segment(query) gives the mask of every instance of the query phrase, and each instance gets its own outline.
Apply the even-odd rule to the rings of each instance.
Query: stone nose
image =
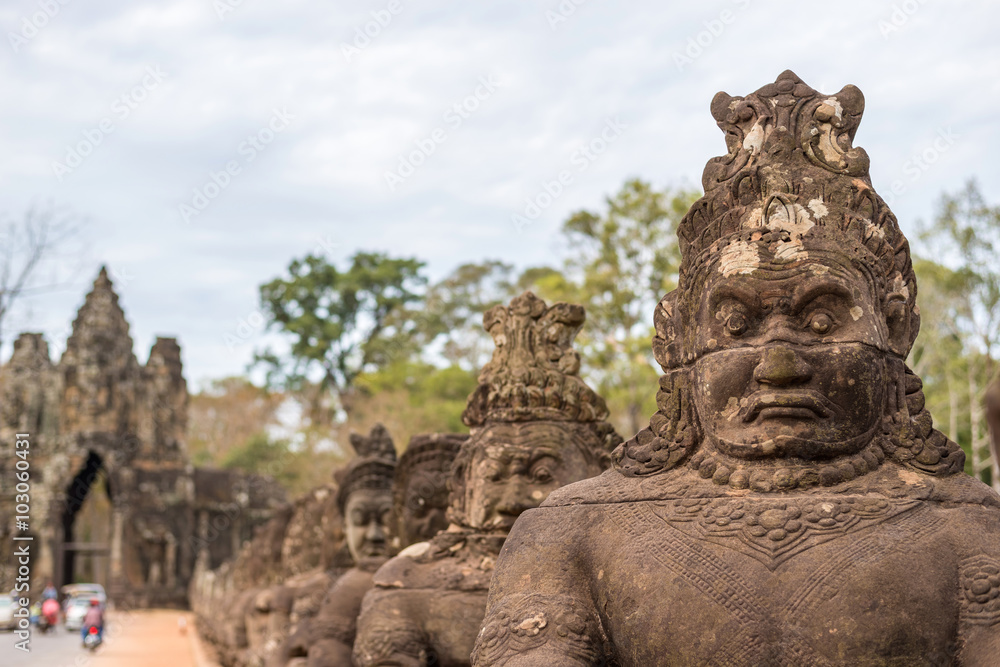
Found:
[[[811,366],[793,349],[784,345],[775,345],[764,348],[759,362],[754,370],[753,377],[755,381],[761,384],[775,386],[788,386],[808,382],[812,377],[813,371]]]
[[[506,485],[496,508],[498,512],[504,514],[512,516],[518,516],[525,510],[534,508],[538,503],[533,501],[530,496],[528,487],[519,475],[514,475]]]
[[[365,536],[367,541],[375,543],[384,542],[386,538],[385,532],[382,525],[379,521],[373,520],[368,525]]]

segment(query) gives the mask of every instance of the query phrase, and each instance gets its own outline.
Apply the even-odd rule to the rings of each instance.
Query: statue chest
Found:
[[[622,539],[608,541],[596,566],[596,603],[622,665],[894,665],[950,664],[958,616],[958,590],[955,558],[942,534],[946,522],[919,502],[863,497],[806,497],[798,499],[692,499],[627,503],[616,506],[609,517]]]

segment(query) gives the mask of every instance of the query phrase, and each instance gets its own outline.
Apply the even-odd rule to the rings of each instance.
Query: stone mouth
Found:
[[[841,412],[840,408],[820,393],[813,391],[759,391],[750,397],[743,411],[742,420],[747,423],[757,420],[780,419],[802,419],[825,420],[837,415]]]

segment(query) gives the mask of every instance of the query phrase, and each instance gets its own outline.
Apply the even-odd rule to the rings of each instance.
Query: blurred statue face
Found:
[[[476,452],[466,471],[465,507],[468,525],[483,532],[507,533],[522,511],[536,507],[554,490],[564,485],[584,479],[601,472],[599,468],[588,463],[579,445],[573,442],[583,436],[568,425],[557,422],[487,423],[470,441]]]
[[[739,265],[718,266],[706,281],[696,325],[698,358],[694,374],[694,402],[707,438],[719,451],[738,458],[753,459],[787,457],[821,459],[858,452],[870,442],[884,410],[886,386],[886,327],[880,304],[873,297],[869,283],[859,271],[831,253],[809,252],[807,261],[789,263],[762,262],[741,270]]]
[[[404,495],[404,502],[399,521],[400,529],[400,539],[403,546],[430,539],[440,531],[446,529],[448,524],[446,517],[448,502],[447,475],[441,470],[415,470],[409,478]]]
[[[388,537],[388,527],[392,518],[392,498],[390,489],[357,489],[349,494],[345,507],[345,532],[349,551],[356,563],[366,558],[387,557],[391,555]]]

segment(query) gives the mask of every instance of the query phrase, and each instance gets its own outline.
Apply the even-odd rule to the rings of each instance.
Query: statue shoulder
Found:
[[[1000,495],[991,487],[965,473],[959,473],[950,476],[934,479],[933,492],[929,499],[948,504],[954,504],[969,505],[992,509],[993,513],[1000,517]]]
[[[555,490],[548,497],[542,504],[542,508],[578,505],[601,504],[626,501],[636,498],[637,486],[635,478],[626,477],[616,470],[610,468],[600,475],[573,483]]]
[[[432,587],[433,569],[431,562],[427,558],[431,550],[431,545],[428,541],[412,545],[399,554],[388,561],[375,572],[373,582],[375,589],[403,589]]]

